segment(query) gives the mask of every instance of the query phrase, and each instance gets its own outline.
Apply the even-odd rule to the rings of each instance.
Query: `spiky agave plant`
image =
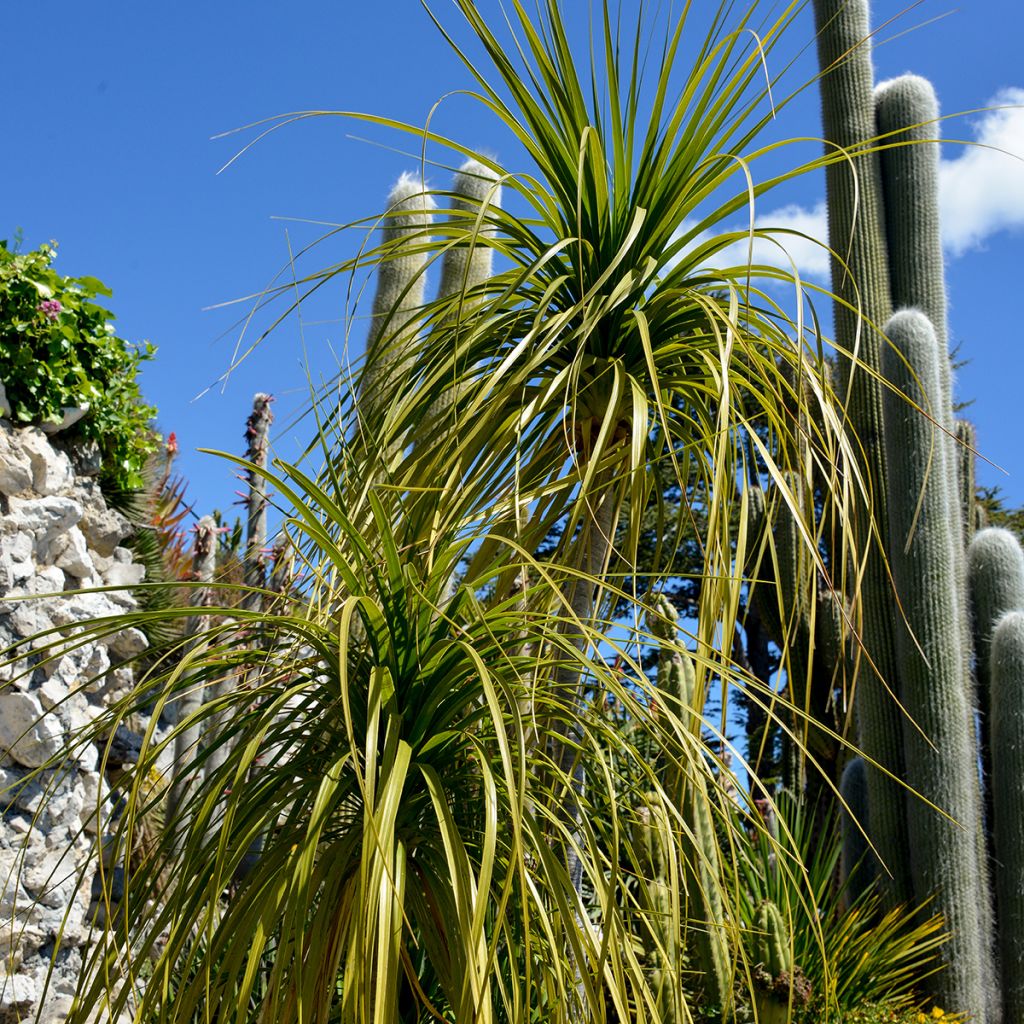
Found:
[[[510,175],[494,160],[475,156],[512,198],[503,211],[485,197],[428,229],[414,224],[342,266],[346,272],[483,244],[494,250],[498,272],[400,315],[383,319],[373,345],[409,373],[406,386],[368,404],[343,395],[319,421],[327,468],[320,475],[279,464],[271,486],[293,510],[288,531],[309,582],[292,611],[240,609],[209,631],[192,667],[203,678],[259,666],[253,692],[227,695],[208,714],[230,713],[232,741],[225,763],[207,775],[179,830],[186,842],[163,849],[129,881],[122,919],[152,979],[133,994],[123,982],[125,953],[116,934],[94,944],[77,1020],[109,996],[117,1006],[136,999],[142,1019],[183,1021],[211,1010],[237,1020],[390,1022],[434,1015],[469,1021],[583,1020],[656,1019],[658,1000],[634,952],[616,866],[631,859],[608,745],[647,774],[667,848],[686,824],[643,759],[639,740],[604,729],[588,695],[611,693],[630,706],[637,737],[652,731],[688,778],[707,772],[699,733],[680,715],[659,724],[605,657],[611,601],[632,599],[615,582],[630,563],[659,464],[684,485],[700,481],[703,561],[692,706],[700,708],[711,677],[742,683],[722,637],[731,637],[740,599],[746,515],[736,487],[750,445],[777,482],[807,464],[795,456],[789,379],[808,379],[799,401],[815,404],[813,448],[822,463],[855,466],[815,342],[753,281],[750,266],[730,255],[734,243],[760,233],[730,228],[730,220],[786,175],[752,186],[745,172],[778,146],[756,140],[785,100],[771,104],[763,73],[800,4],[757,22],[754,6],[731,25],[732,4],[713,13],[696,60],[682,67],[680,47],[690,8],[664,31],[659,71],[646,82],[641,58],[650,26],[641,18],[627,42],[618,36],[608,4],[600,6],[599,57],[581,77],[559,3],[549,0],[533,18],[514,4],[514,45],[498,37],[472,0],[456,0],[466,26],[490,63],[493,83],[452,43],[477,81],[477,97],[520,142],[534,165],[529,174]],[[181,676],[157,669],[141,685],[176,700]],[[236,867],[258,837],[263,855],[240,882]],[[423,431],[438,403],[449,399],[445,430]],[[555,524],[563,539],[551,556],[532,556]],[[613,550],[612,531],[622,507],[629,509],[621,548]],[[619,650],[629,678],[643,675],[628,650]],[[599,790],[609,822],[588,818]],[[687,1006],[680,978],[673,975],[673,1005]],[[151,744],[139,764],[142,773],[159,753]],[[454,595],[448,585],[460,560],[464,566]]]

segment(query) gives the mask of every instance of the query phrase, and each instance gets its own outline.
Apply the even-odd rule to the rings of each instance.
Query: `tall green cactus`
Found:
[[[951,451],[955,442],[951,366],[948,353],[947,301],[939,213],[939,179],[938,104],[932,84],[920,76],[907,74],[879,84],[874,91],[877,131],[887,147],[879,153],[889,263],[890,287],[893,309],[919,309],[929,320],[935,332],[939,354],[939,388],[930,411],[946,433],[935,435],[935,443]],[[962,604],[966,578],[963,535],[955,536],[956,552],[954,561],[955,599]],[[958,611],[956,622],[964,630],[963,645],[965,686],[969,681],[970,637],[967,616]],[[961,518],[961,496],[959,488],[944,488],[949,504],[947,514],[953,523]],[[952,459],[949,470],[954,480],[960,472],[960,459]]]
[[[1024,773],[1024,611],[1013,611],[1002,617],[996,627],[991,642],[992,727],[991,731],[994,804],[994,844],[999,871],[995,872],[1001,973],[1001,990],[1004,1019],[1007,1023],[1024,1021],[1024,790],[1020,784]]]
[[[939,387],[928,410],[942,428],[933,435],[937,455],[941,454],[951,486],[944,487],[948,523],[962,522],[962,484],[954,484],[962,472],[962,460],[956,456],[951,366],[948,354],[947,306],[939,214],[939,108],[930,82],[916,75],[904,75],[879,85],[875,91],[876,121],[879,134],[887,147],[880,154],[892,301],[895,308],[912,308],[924,312],[936,336]],[[951,532],[953,562],[947,571],[953,602],[953,624],[961,631],[960,654],[962,661],[960,676],[970,710],[976,702],[970,669],[972,640],[966,606],[966,563],[964,531],[960,529]],[[980,928],[987,941],[993,930],[988,860],[983,823],[983,800],[978,793],[974,822],[970,826],[979,845]],[[988,994],[991,1013],[998,1012],[991,989]]]
[[[685,828],[681,836],[681,872],[689,909],[689,936],[696,967],[702,977],[706,1003],[728,1013],[732,1000],[732,960],[725,928],[725,913],[719,890],[720,856],[717,836],[711,812],[707,778],[700,772],[685,777],[671,766],[665,773],[664,785],[670,796],[679,802]],[[678,612],[668,599],[660,594],[648,619],[650,631],[662,644],[658,659],[657,686],[664,695],[666,705],[679,715],[685,729],[700,731],[702,718],[692,661],[677,649],[677,628]],[[674,1024],[676,1018],[663,1016],[665,1024]],[[670,908],[662,906],[660,910],[662,917]],[[663,875],[658,881],[663,885],[668,881]]]
[[[888,541],[893,579],[906,620],[896,634],[901,690],[911,720],[903,723],[906,781],[920,796],[911,796],[905,803],[909,832],[915,838],[908,848],[917,900],[934,895],[932,909],[942,913],[952,936],[941,952],[946,967],[933,981],[942,1005],[973,1013],[982,1021],[989,996],[990,949],[983,909],[988,903],[979,833],[981,812],[973,713],[964,676],[963,632],[956,618],[962,606],[956,595],[956,552],[961,536],[959,520],[949,521],[950,490],[955,490],[949,447],[940,428],[920,410],[936,409],[941,401],[940,362],[944,358],[929,320],[917,311],[904,311],[892,317],[885,328],[893,347],[883,353],[882,371],[896,389],[885,400],[885,438],[891,479]],[[922,797],[953,818],[953,822],[937,813]]]
[[[791,940],[779,908],[770,900],[764,900],[758,909],[756,920],[757,936],[755,945],[757,960],[773,979],[785,974],[793,974],[793,957]]]
[[[859,597],[863,650],[856,661],[856,677],[858,742],[868,758],[898,777],[902,775],[902,736],[894,695],[898,696],[893,629],[895,609],[884,557],[874,539],[871,522],[885,524],[888,474],[882,436],[882,386],[874,374],[880,369],[883,339],[878,329],[887,322],[892,310],[884,213],[878,154],[864,151],[876,135],[868,8],[866,0],[813,0],[821,77],[823,126],[830,163],[826,172],[830,246],[832,250],[832,289],[841,301],[834,303],[835,335],[840,348],[839,369],[853,428],[864,450],[873,499],[870,517],[862,518],[855,526],[858,549],[867,560]],[[868,775],[874,841],[891,881],[887,884],[895,902],[907,902],[912,894],[906,855],[908,843],[901,790],[889,776],[871,766]]]
[[[870,90],[868,9],[865,0],[814,0],[819,30],[825,134],[829,141],[841,145],[861,172],[858,190],[843,193],[838,165],[829,170],[830,236],[834,248],[846,253],[836,226],[848,226],[851,205],[857,203],[861,238],[849,250],[849,272],[863,295],[862,359],[929,410],[931,421],[893,395],[884,395],[885,454],[870,451],[875,435],[854,387],[849,389],[852,425],[868,449],[872,491],[885,497],[888,552],[899,605],[890,611],[899,671],[881,671],[885,680],[899,680],[899,695],[911,719],[902,723],[904,775],[919,795],[904,801],[892,786],[879,785],[879,772],[868,770],[872,838],[888,866],[901,846],[914,875],[911,889],[890,888],[897,900],[933,898],[955,934],[946,951],[950,966],[939,982],[945,1003],[992,1024],[999,1016],[992,971],[992,918],[970,671],[971,638],[967,614],[965,540],[972,528],[973,484],[955,450],[950,366],[946,346],[946,301],[938,210],[937,101],[927,81],[907,75]],[[879,697],[873,676],[861,673],[857,706],[861,744],[870,758],[898,771],[899,758],[877,756],[892,740],[892,696]],[[872,612],[874,588],[891,586],[884,565],[868,560],[864,592],[865,650],[887,655]],[[877,361],[873,327],[886,321],[881,311],[896,304],[925,311],[896,314],[886,328],[911,362],[917,377],[887,348]],[[840,345],[849,348],[850,315],[836,307],[836,335]],[[884,148],[875,161],[859,151],[877,131]],[[954,831],[926,802],[945,808],[963,827]],[[895,816],[905,812],[913,840],[893,830]],[[833,290],[845,283],[845,271],[833,264]],[[862,382],[863,394],[873,395],[873,382]],[[872,251],[887,258],[869,263]],[[928,362],[923,374],[916,359]]]
[[[939,214],[939,106],[930,81],[908,73],[880,84],[873,90],[877,131],[886,148],[879,153],[892,304],[895,309],[916,308],[925,314],[933,325],[942,354],[948,346],[947,303]],[[940,383],[945,392],[949,390],[949,360],[940,365]]]
[[[1015,535],[1007,529],[992,527],[980,531],[974,536],[968,549],[968,576],[971,612],[975,637],[976,670],[979,686],[979,694],[984,695],[990,688],[990,655],[992,639],[997,623],[1006,612],[1024,610],[1024,553]]]
[[[967,554],[969,597],[974,634],[975,668],[980,725],[983,780],[987,783],[985,797],[986,821],[991,825],[993,813],[994,782],[990,736],[992,722],[990,661],[993,636],[997,624],[1005,613],[1024,609],[1024,554],[1018,541],[1010,531],[1000,528],[989,528],[978,532],[971,541]]]
[[[850,759],[844,768],[840,781],[842,842],[840,868],[841,881],[845,888],[845,896],[847,904],[856,902],[875,881],[877,874],[877,862],[864,833],[870,834],[869,808],[867,784],[867,767],[862,757],[857,756]]]
[[[494,235],[494,227],[487,213],[500,206],[501,192],[497,177],[493,171],[478,161],[470,159],[462,165],[453,180],[450,220],[464,222],[468,219],[480,219],[479,236],[484,239]],[[438,298],[446,298],[470,292],[492,276],[493,253],[489,246],[461,244],[448,248],[444,254]]]
[[[650,987],[653,993],[658,1020],[670,1024],[687,1020],[687,1014],[682,1001],[679,977],[683,960],[681,947],[677,900],[673,894],[678,892],[678,875],[673,872],[673,859],[668,854],[666,838],[673,830],[664,806],[654,800],[651,807],[641,809],[635,825],[634,846],[646,877],[642,878],[640,900],[646,918],[638,936],[645,952]]]
[[[955,440],[959,463],[958,478],[961,494],[960,514],[963,522],[965,544],[969,544],[975,533],[987,526],[985,511],[976,494],[976,459],[977,439],[975,427],[969,420],[957,419],[955,423]]]

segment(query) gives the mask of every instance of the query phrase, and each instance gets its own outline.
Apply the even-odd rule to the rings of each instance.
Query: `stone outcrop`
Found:
[[[0,881],[0,1022],[37,1018],[53,1024],[64,1019],[78,979],[90,928],[98,919],[94,895],[102,831],[114,812],[96,743],[75,740],[133,685],[131,660],[146,649],[146,637],[131,627],[107,636],[75,636],[75,623],[128,612],[137,606],[129,590],[145,573],[122,544],[132,531],[127,520],[106,505],[95,479],[81,473],[96,469],[94,462],[71,461],[39,428],[15,428],[0,419]],[[44,1000],[41,995],[47,974],[52,971]],[[101,586],[125,589],[88,592]]]

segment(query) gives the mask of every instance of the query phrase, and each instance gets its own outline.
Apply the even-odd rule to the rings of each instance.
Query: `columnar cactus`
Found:
[[[847,904],[855,903],[873,883],[877,873],[877,862],[865,836],[870,829],[866,763],[860,756],[850,759],[843,771],[840,782],[842,847],[840,867],[841,881],[845,888],[845,897]]]
[[[889,253],[890,289],[894,308],[913,308],[925,313],[935,333],[938,353],[938,391],[932,396],[929,411],[943,429],[934,434],[935,451],[942,456],[949,481],[954,484],[962,470],[962,459],[956,456],[951,366],[948,354],[947,306],[939,214],[939,108],[930,82],[916,75],[904,75],[879,85],[875,91],[876,121],[879,134],[888,147],[880,153],[886,231]],[[961,631],[960,654],[963,660],[959,674],[972,710],[976,701],[971,675],[971,633],[966,607],[966,564],[964,532],[961,528],[952,532],[953,561],[948,571],[954,608],[953,624]],[[979,846],[982,899],[980,905],[982,934],[988,938],[993,930],[982,802],[979,793],[975,821],[971,826]],[[948,523],[962,522],[962,485],[944,487]]]
[[[840,377],[848,403],[851,424],[866,455],[873,498],[872,518],[883,524],[888,476],[882,439],[882,385],[871,373],[879,371],[883,339],[877,328],[888,320],[892,307],[878,154],[863,151],[876,136],[867,0],[814,0],[821,81],[823,124],[830,162],[826,174],[833,291],[842,301],[834,303],[835,336],[842,351],[839,360]],[[859,595],[863,649],[858,659],[856,675],[858,742],[866,755],[898,777],[902,775],[902,737],[895,697],[897,682],[893,635],[895,608],[884,558],[874,541],[870,521],[857,524],[857,544],[868,560]],[[892,874],[889,890],[897,903],[910,899],[911,889],[905,852],[908,844],[901,789],[885,772],[869,768],[868,783],[873,816],[873,838],[886,870]]]
[[[424,301],[427,252],[418,244],[429,230],[435,203],[419,179],[403,173],[388,198],[388,209],[382,225],[381,245],[388,253],[377,263],[377,283],[366,347],[366,360],[359,383],[359,402],[365,421],[374,422],[383,414],[405,375],[411,368],[407,350],[418,332],[419,316]]]
[[[889,752],[897,696],[910,716],[901,724],[903,776],[917,793],[906,798],[868,767],[871,837],[887,867],[910,864],[914,879],[888,888],[895,900],[933,901],[932,906],[944,913],[953,937],[945,952],[950,967],[937,979],[944,1003],[990,1024],[1000,1017],[993,976],[992,923],[970,660],[964,545],[974,526],[973,472],[955,450],[942,257],[938,217],[937,103],[929,84],[911,75],[878,86],[872,102],[867,48],[870,35],[866,0],[814,0],[819,36],[826,137],[850,157],[829,169],[830,239],[839,256],[848,255],[848,268],[833,262],[833,289],[848,301],[856,285],[865,319],[851,325],[850,314],[836,306],[836,336],[841,348],[850,349],[851,328],[860,331],[860,358],[928,411],[925,417],[898,395],[885,394],[884,454],[873,452],[877,436],[872,418],[876,382],[861,380],[861,393],[850,387],[851,422],[868,454],[872,493],[883,498],[892,579],[882,561],[867,561],[863,592],[865,651],[874,657],[894,693],[882,693],[872,673],[859,672],[857,706],[860,742],[866,754],[900,774],[900,759]],[[898,593],[887,629],[895,633],[896,671],[872,609],[881,609],[877,588]],[[925,311],[898,313],[885,328],[918,375],[908,371],[898,353],[884,348],[879,360],[874,325],[883,324],[892,304]],[[842,187],[843,166],[861,169],[857,190]],[[853,203],[858,210],[852,244],[836,228],[848,226]],[[857,147],[880,145],[884,148],[875,162]],[[955,827],[929,807],[929,801],[958,820]],[[901,820],[905,816],[915,841],[909,842]]]
[[[494,235],[494,226],[488,215],[501,202],[501,190],[494,172],[476,160],[467,160],[453,179],[449,221],[458,224],[460,232],[467,230],[467,222],[479,218],[478,238],[485,239]],[[463,303],[476,301],[471,292],[492,276],[493,253],[489,245],[461,243],[450,246],[444,253],[438,295],[439,299],[461,298],[450,316],[460,318]],[[441,424],[457,396],[449,387],[428,410],[421,435],[429,438]]]
[[[986,694],[990,687],[990,654],[992,640],[996,625],[1005,613],[1024,609],[1024,552],[1014,534],[1006,529],[994,527],[979,531],[972,540],[968,550],[968,577],[971,612],[975,637],[976,670],[980,695]]]
[[[270,395],[260,392],[254,396],[252,411],[246,422],[247,460],[254,468],[247,471],[248,492],[246,499],[247,521],[247,535],[244,562],[244,579],[247,590],[243,598],[243,607],[257,612],[261,606],[261,591],[266,587],[267,509],[269,501],[265,481],[257,470],[266,470],[269,447],[269,429],[273,416],[270,406],[273,399]]]
[[[494,172],[478,161],[470,159],[461,166],[453,181],[450,220],[465,223],[466,219],[480,218],[479,236],[486,239],[493,236],[494,228],[488,214],[501,204],[501,190]],[[485,245],[454,245],[444,253],[438,298],[447,298],[463,293],[468,293],[491,277],[493,260],[491,246]]]
[[[958,521],[949,522],[950,490],[955,489],[951,453],[941,429],[919,410],[936,408],[941,401],[940,362],[944,358],[929,319],[917,311],[897,313],[885,327],[893,347],[883,353],[882,372],[897,390],[885,396],[885,436],[890,479],[888,544],[893,583],[901,598],[905,622],[897,631],[898,671],[904,703],[911,718],[903,722],[906,781],[918,795],[904,801],[909,831],[916,840],[908,846],[915,894],[919,901],[934,893],[931,909],[942,913],[952,936],[941,952],[946,968],[935,977],[936,994],[944,1006],[966,1009],[982,1021],[989,994],[988,977],[991,956],[984,912],[989,896],[983,880],[984,858],[980,844],[980,800],[974,718],[964,674],[966,658],[957,617],[962,605],[956,596],[956,554],[961,535]],[[937,813],[923,797],[954,820]]]
[[[995,873],[1003,1014],[1007,1024],[1024,1020],[1024,791],[1020,785],[1024,773],[1024,611],[1014,611],[1003,616],[996,627],[991,643],[992,726],[991,731],[994,804],[994,841],[999,870]]]
[[[977,499],[976,486],[976,459],[977,439],[975,427],[969,420],[957,419],[955,425],[955,441],[959,460],[958,481],[961,493],[961,502],[960,513],[963,522],[965,544],[969,544],[975,533],[987,526],[984,508]]]
[[[175,738],[174,751],[175,773],[167,796],[167,821],[172,824],[188,800],[190,794],[198,787],[201,777],[196,760],[202,729],[199,719],[189,723],[189,719],[196,715],[203,703],[204,687],[193,681],[177,701],[173,714],[178,728]],[[191,578],[201,586],[194,591],[193,605],[199,608],[212,606],[214,593],[209,585],[215,578],[218,527],[213,516],[203,516],[195,527]],[[193,638],[200,636],[206,629],[206,616],[194,615],[187,620],[186,637]],[[194,648],[195,640],[188,640],[189,652]]]
[[[757,1019],[760,1024],[787,1024],[791,1019],[791,1009],[798,1009],[807,1003],[811,995],[810,988],[799,966],[794,961],[791,935],[780,909],[770,900],[764,900],[759,907],[756,918],[754,979],[756,984]]]
[[[653,800],[653,807],[641,809],[636,825],[634,845],[646,876],[641,883],[640,903],[646,915],[645,926],[638,935],[645,951],[650,987],[654,996],[658,1020],[673,1024],[688,1019],[681,998],[681,989],[678,981],[682,958],[677,916],[677,901],[673,894],[678,892],[678,876],[674,874],[664,838],[672,826],[663,806]]]
[[[935,332],[939,353],[939,388],[930,411],[946,433],[935,434],[935,444],[953,450],[955,426],[953,410],[951,366],[948,356],[947,302],[939,216],[939,180],[938,103],[931,83],[919,76],[907,74],[880,84],[874,89],[877,131],[888,147],[879,153],[889,261],[890,287],[893,309],[917,309],[926,315]],[[965,572],[962,536],[956,536],[955,581],[954,595],[959,603],[964,600]],[[948,516],[953,523],[961,517],[961,494],[956,488],[943,488],[949,500]],[[969,683],[969,633],[965,633],[963,643],[965,684]],[[961,470],[959,459],[952,459],[948,471],[955,480]],[[967,631],[966,616],[958,613],[956,622]]]
[[[785,974],[791,974],[793,969],[793,952],[789,934],[779,908],[770,900],[764,900],[758,909],[756,920],[757,935],[756,944],[757,961],[773,979]]]
[[[910,73],[879,84],[873,91],[877,131],[886,147],[879,153],[892,306],[897,309],[916,308],[923,312],[933,325],[941,353],[948,351],[947,304],[939,215],[939,111],[934,89],[928,80]],[[940,365],[940,385],[949,392],[949,360]]]
[[[986,782],[986,820],[991,825],[993,809],[993,772],[990,737],[992,720],[990,663],[993,635],[997,624],[1005,613],[1024,609],[1024,554],[1018,541],[1010,531],[999,528],[989,528],[978,532],[971,541],[967,555],[969,597],[974,634],[975,668],[982,749],[982,763],[983,777]]]

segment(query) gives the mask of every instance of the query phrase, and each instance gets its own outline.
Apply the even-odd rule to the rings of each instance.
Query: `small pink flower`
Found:
[[[166,454],[168,458],[172,458],[179,453],[179,447],[176,435],[176,432],[172,431],[168,436],[166,440]]]
[[[60,301],[55,299],[42,300],[37,306],[37,311],[42,312],[47,319],[51,322],[55,322],[62,310],[62,305]]]

